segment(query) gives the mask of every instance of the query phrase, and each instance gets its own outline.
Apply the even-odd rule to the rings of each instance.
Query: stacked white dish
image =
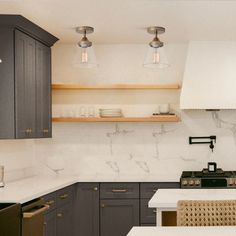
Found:
[[[121,117],[123,116],[122,111],[121,109],[99,109],[100,118],[101,117]]]

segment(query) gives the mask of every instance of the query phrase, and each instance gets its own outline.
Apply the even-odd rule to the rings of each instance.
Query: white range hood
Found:
[[[211,42],[207,41],[194,41],[189,43],[188,53],[186,63],[181,94],[180,101],[180,109],[236,109],[236,42],[226,41],[215,41]]]

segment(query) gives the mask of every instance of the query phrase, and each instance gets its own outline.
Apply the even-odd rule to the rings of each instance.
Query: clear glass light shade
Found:
[[[148,51],[145,60],[143,64],[144,67],[151,68],[166,68],[170,66],[169,61],[168,63],[167,57],[165,53],[165,51],[163,47],[155,48],[148,46]]]
[[[78,46],[77,45],[75,50],[76,50],[74,58],[73,65],[76,67],[86,68],[90,68],[97,67],[98,65],[94,51],[92,46],[87,48],[82,48]]]

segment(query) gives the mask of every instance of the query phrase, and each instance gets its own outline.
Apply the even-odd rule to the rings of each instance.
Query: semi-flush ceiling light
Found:
[[[170,66],[169,64],[163,47],[164,43],[159,40],[158,35],[159,34],[161,34],[165,32],[165,28],[156,26],[152,26],[147,28],[147,32],[155,35],[154,39],[149,43],[148,51],[144,62],[143,65],[144,67],[153,68],[165,68]]]
[[[77,60],[76,58],[77,64],[75,61],[75,64],[85,68],[90,68],[98,66],[95,54],[92,46],[92,42],[89,41],[86,35],[94,32],[94,28],[89,26],[81,26],[76,28],[76,32],[83,35],[82,39],[79,41],[77,45],[78,45],[80,51],[79,62],[77,57]]]

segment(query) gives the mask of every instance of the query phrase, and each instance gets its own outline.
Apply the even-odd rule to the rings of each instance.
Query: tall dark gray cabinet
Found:
[[[77,186],[76,194],[76,198],[75,223],[74,222],[75,228],[75,236],[84,236],[99,236],[99,184],[97,183],[78,183]]]
[[[51,47],[58,39],[41,28],[20,15],[0,15],[0,139],[43,138],[51,137]]]

